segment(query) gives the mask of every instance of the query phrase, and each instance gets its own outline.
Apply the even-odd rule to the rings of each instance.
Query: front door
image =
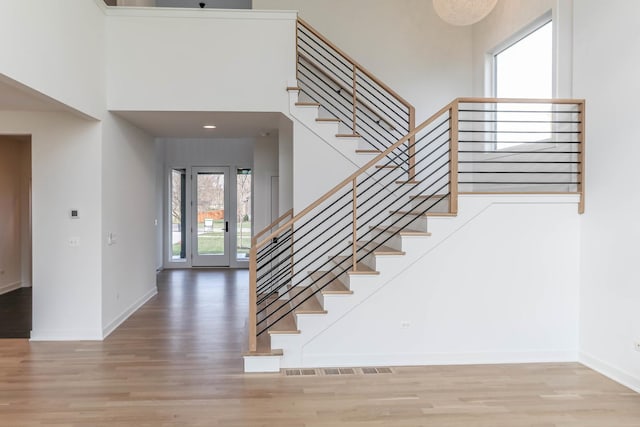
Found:
[[[229,167],[193,167],[192,172],[193,192],[192,201],[193,205],[192,214],[192,250],[193,254],[192,265],[198,267],[218,267],[230,265],[229,234]]]

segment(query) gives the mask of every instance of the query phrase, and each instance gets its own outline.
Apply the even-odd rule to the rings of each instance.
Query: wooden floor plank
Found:
[[[243,374],[240,355],[245,339],[248,293],[248,275],[243,270],[172,270],[159,275],[159,293],[103,342],[32,342],[22,339],[0,340],[0,425],[11,427],[40,426],[90,427],[115,426],[207,426],[244,427],[265,426],[284,427],[355,426],[520,427],[631,427],[640,425],[640,395],[577,363],[463,366],[396,367],[391,374],[367,375],[322,375],[290,377],[279,374]]]

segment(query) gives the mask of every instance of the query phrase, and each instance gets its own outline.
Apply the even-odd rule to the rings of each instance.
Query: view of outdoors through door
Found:
[[[171,261],[184,261],[186,257],[186,217],[185,213],[186,207],[186,169],[171,169],[170,191],[171,215],[171,232],[170,236],[171,252]]]
[[[193,242],[193,255],[192,265],[197,266],[229,266],[229,220],[227,216],[229,197],[226,187],[228,183],[229,167],[223,167],[209,168],[194,168],[193,173],[194,196],[193,205],[195,205],[193,227],[194,231]]]
[[[195,167],[188,170],[184,168],[174,168],[170,170],[170,186],[169,190],[171,227],[169,236],[170,248],[170,262],[186,262],[190,257],[192,266],[229,266],[231,258],[240,263],[248,261],[251,241],[252,225],[252,170],[248,168],[234,168],[235,177],[235,195],[233,191],[233,183],[229,179],[230,167]],[[235,204],[235,216],[231,213]]]
[[[251,169],[245,168],[243,169],[237,169],[237,193],[236,197],[237,203],[237,215],[236,222],[237,226],[236,243],[236,260],[248,261],[251,239],[251,222],[252,207],[251,203],[252,197],[252,173]]]

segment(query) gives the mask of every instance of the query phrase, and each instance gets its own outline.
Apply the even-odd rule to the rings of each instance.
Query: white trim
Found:
[[[130,306],[121,314],[117,317],[105,327],[103,328],[102,339],[107,337],[135,312],[140,308],[153,297],[158,293],[156,285],[137,301]]]
[[[542,363],[577,362],[577,351],[569,350],[530,350],[532,351],[511,352],[461,353],[427,353],[405,354],[339,354],[302,356],[301,366],[282,366],[286,367],[355,367],[378,366],[418,366],[441,365],[468,365],[491,364]]]
[[[593,356],[583,352],[579,352],[579,362],[609,378],[614,381],[623,385],[640,394],[640,379],[625,371],[617,368]]]
[[[0,295],[19,289],[22,287],[26,287],[28,286],[23,286],[21,281],[18,281],[10,283],[0,286]]]
[[[109,17],[135,17],[158,18],[187,18],[206,19],[229,20],[278,20],[297,21],[297,11],[269,10],[239,9],[219,9],[207,8],[203,9],[193,8],[173,8],[151,7],[128,7],[105,7],[105,14]]]
[[[244,373],[276,373],[280,371],[282,356],[276,355],[268,356],[270,355],[254,356],[245,355],[243,356],[244,364]]]

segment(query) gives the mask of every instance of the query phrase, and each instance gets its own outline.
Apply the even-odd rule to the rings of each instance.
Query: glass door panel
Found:
[[[252,170],[247,168],[240,169],[236,170],[237,191],[236,198],[237,202],[236,223],[236,259],[239,261],[248,261],[251,242],[252,214],[252,208],[251,204],[252,198]]]
[[[193,266],[229,266],[229,220],[228,216],[229,198],[227,187],[229,183],[229,167],[208,167],[206,168],[193,168],[193,211],[194,215],[193,222]]]

